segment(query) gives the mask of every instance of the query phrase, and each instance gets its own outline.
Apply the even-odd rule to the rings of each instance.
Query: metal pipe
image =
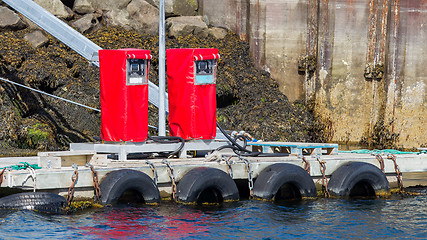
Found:
[[[165,102],[165,0],[160,0],[159,3],[159,121],[159,136],[166,136],[166,132],[165,119],[166,115]]]

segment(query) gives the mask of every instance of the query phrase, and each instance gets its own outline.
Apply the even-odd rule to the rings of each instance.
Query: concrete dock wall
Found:
[[[309,104],[326,125],[326,133],[330,141],[345,143],[363,143],[373,146],[387,148],[395,147],[414,148],[427,144],[426,103],[427,68],[424,67],[427,61],[426,52],[427,24],[427,1],[375,0],[354,0],[350,1],[330,0],[221,0],[217,1],[199,0],[199,11],[211,25],[230,28],[250,43],[252,55],[258,67],[267,70],[279,83],[281,91],[287,95],[290,100],[303,100]]]

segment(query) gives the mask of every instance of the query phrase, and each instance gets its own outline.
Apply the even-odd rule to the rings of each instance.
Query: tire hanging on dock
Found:
[[[43,192],[25,192],[21,193],[14,194],[0,198],[0,209],[23,210],[34,210],[39,212],[55,214],[60,214],[64,213],[67,205],[67,202],[65,198],[59,195],[51,193]]]
[[[332,196],[341,197],[374,197],[382,192],[388,194],[390,190],[389,183],[384,173],[377,167],[371,164],[363,162],[350,162],[341,166],[332,173],[328,185],[328,190]]]
[[[114,171],[106,175],[100,184],[101,200],[102,205],[113,204],[118,203],[125,194],[130,194],[134,196],[128,196],[137,202],[135,203],[159,203],[161,199],[159,191],[155,183],[149,176],[142,172],[134,170],[128,169]]]
[[[199,167],[191,170],[182,177],[177,186],[177,201],[185,203],[195,203],[199,204],[206,203],[220,203],[230,201],[239,201],[239,191],[233,179],[228,174],[221,170],[215,168]]]
[[[317,194],[315,185],[309,174],[302,168],[293,164],[283,163],[277,163],[269,166],[262,170],[255,182],[253,192],[255,198],[266,200],[290,200],[301,199],[304,197],[316,197]]]

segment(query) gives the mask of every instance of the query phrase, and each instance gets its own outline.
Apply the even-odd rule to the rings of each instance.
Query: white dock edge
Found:
[[[298,156],[299,155],[338,155],[338,144],[324,143],[312,143],[290,142],[249,142],[248,145],[252,147],[252,151],[266,153],[287,153]]]
[[[123,144],[105,143],[104,144],[98,143],[70,143],[70,151],[93,151],[97,153],[111,153],[118,154],[118,159],[121,161],[127,161],[127,155],[131,153],[170,152],[174,151],[180,147],[181,143],[157,144],[159,143],[127,143]],[[183,148],[179,153],[179,157],[183,159],[187,158],[187,151],[209,151],[214,150],[229,143],[225,141],[211,140],[193,140],[195,141],[186,142]]]

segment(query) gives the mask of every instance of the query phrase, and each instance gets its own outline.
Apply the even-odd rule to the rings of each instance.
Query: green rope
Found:
[[[42,168],[37,165],[39,164],[30,164],[27,162],[20,162],[19,164],[15,165],[8,166],[6,167],[2,167],[4,168],[14,170],[24,170],[28,168],[39,169],[40,169]]]
[[[367,154],[372,154],[370,153],[377,154],[387,153],[394,154],[417,154],[426,153],[425,149],[419,152],[407,152],[391,149],[386,149],[380,150],[376,149],[372,150],[365,149],[361,149],[359,150],[343,151],[339,151],[339,153],[348,153]]]

